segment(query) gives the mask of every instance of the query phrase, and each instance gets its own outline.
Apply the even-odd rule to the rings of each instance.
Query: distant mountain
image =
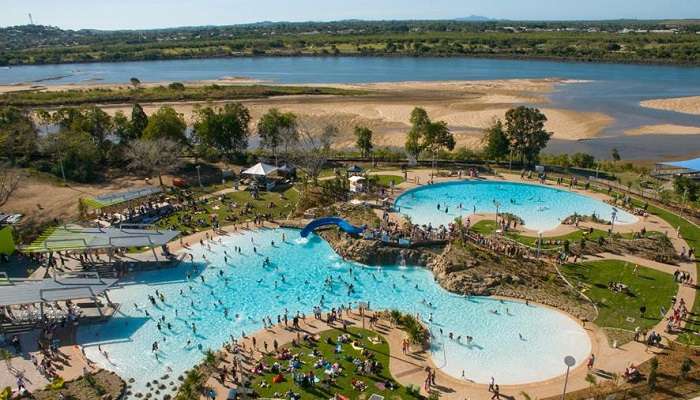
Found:
[[[487,17],[475,15],[471,15],[467,17],[455,18],[456,21],[489,21],[493,19]]]

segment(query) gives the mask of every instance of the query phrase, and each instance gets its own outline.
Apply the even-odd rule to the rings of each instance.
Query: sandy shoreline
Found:
[[[354,148],[355,139],[353,133],[354,127],[358,125],[366,126],[373,130],[375,146],[403,147],[406,133],[409,129],[409,114],[414,107],[424,107],[433,120],[445,120],[457,139],[457,147],[480,148],[484,129],[498,118],[504,118],[507,109],[521,105],[539,106],[548,118],[546,128],[554,133],[554,138],[565,140],[587,139],[598,136],[602,130],[615,121],[605,114],[572,111],[549,106],[547,96],[557,84],[568,83],[557,79],[512,79],[514,80],[409,82],[353,84],[313,84],[320,86],[365,90],[371,93],[364,96],[289,96],[246,100],[242,101],[250,110],[254,122],[272,106],[298,114],[303,125],[313,130],[329,124],[336,125],[340,133],[334,144],[335,149]],[[207,102],[142,103],[147,113],[151,113],[164,104],[172,106],[191,123],[194,108]],[[129,85],[96,85],[56,85],[47,90],[117,87],[125,88]],[[260,82],[237,78],[232,80],[198,82],[195,84],[247,84]],[[111,115],[121,110],[129,114],[131,105],[102,105]],[[0,86],[0,93],[9,88]],[[19,86],[10,86],[14,90],[18,90]]]
[[[474,81],[416,81],[351,84],[326,83],[292,85],[297,86],[318,86],[360,90],[369,92],[364,96],[305,95],[285,96],[241,101],[250,109],[252,121],[256,121],[271,107],[297,114],[303,126],[312,131],[320,131],[325,125],[335,125],[340,132],[334,143],[336,149],[355,148],[354,128],[359,125],[368,127],[374,131],[375,147],[403,147],[409,128],[409,115],[414,107],[424,107],[433,120],[444,120],[453,132],[458,146],[477,150],[482,147],[483,131],[497,119],[503,119],[507,110],[520,105],[538,106],[547,117],[546,129],[553,132],[553,139],[573,142],[600,137],[602,132],[615,123],[615,119],[603,112],[584,112],[554,107],[547,98],[557,85],[580,83],[577,81],[554,79],[510,79]],[[115,88],[128,89],[130,84],[81,83],[77,84],[45,85],[38,84],[0,85],[0,94],[21,90],[53,91]],[[642,126],[624,131],[625,136],[659,135],[700,135],[700,127],[668,124]],[[641,106],[700,114],[700,96],[684,98],[642,101]],[[163,105],[171,106],[184,115],[188,123],[192,124],[194,108],[208,104],[223,104],[231,101],[204,102],[200,101],[175,101],[158,103],[141,103],[149,115]],[[262,84],[267,82],[243,77],[232,77],[224,79],[189,82],[182,82],[188,85],[241,85]],[[100,106],[111,114],[121,111],[130,114],[131,104],[109,104]],[[140,85],[146,87],[165,85],[169,82],[151,82]],[[253,123],[250,130],[255,131]],[[252,138],[254,144],[258,139]]]
[[[639,104],[643,107],[690,114],[696,115],[700,115],[700,96],[693,96],[689,97],[685,97],[649,100],[643,101]]]
[[[661,124],[657,125],[645,125],[638,128],[627,130],[625,131],[625,135],[632,136],[665,134],[680,135],[700,135],[700,127],[669,124]]]

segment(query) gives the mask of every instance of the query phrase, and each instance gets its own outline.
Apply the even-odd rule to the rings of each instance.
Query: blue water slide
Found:
[[[361,234],[365,230],[365,226],[359,227],[355,226],[351,224],[346,220],[339,217],[322,217],[324,218],[319,218],[312,221],[304,227],[300,233],[301,237],[306,237],[313,231],[318,228],[323,226],[334,225],[338,226],[342,230],[347,233],[357,235]]]

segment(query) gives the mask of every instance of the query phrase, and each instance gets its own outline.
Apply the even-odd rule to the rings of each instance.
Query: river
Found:
[[[555,152],[586,151],[599,156],[607,156],[610,148],[616,146],[626,149],[622,157],[633,158],[680,156],[700,152],[700,135],[651,135],[628,137],[622,134],[625,130],[646,125],[669,124],[692,126],[700,126],[700,116],[643,108],[638,105],[641,100],[700,95],[700,68],[668,66],[468,58],[353,57],[257,57],[154,61],[23,66],[0,69],[0,84],[35,82],[45,85],[76,83],[127,83],[132,76],[144,82],[213,80],[229,77],[244,77],[285,84],[306,83],[358,83],[412,81],[529,79],[548,78],[559,78],[578,82],[558,85],[548,98],[554,107],[582,111],[599,111],[614,117],[615,122],[604,130],[598,138],[574,143],[569,141],[553,140],[548,150]]]

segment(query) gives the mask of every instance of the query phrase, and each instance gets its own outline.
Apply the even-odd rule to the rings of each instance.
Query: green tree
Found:
[[[674,192],[685,200],[688,201],[694,201],[698,198],[698,194],[700,191],[700,185],[690,178],[685,176],[675,176],[673,179],[673,184]]]
[[[63,175],[68,179],[80,182],[90,182],[94,180],[100,168],[101,157],[100,150],[89,133],[79,130],[63,129],[57,134],[53,135],[48,139],[50,143],[48,147],[49,154],[56,162],[52,169],[53,173],[58,176]]]
[[[130,80],[131,85],[135,88],[137,88],[139,87],[141,83],[139,79],[135,77],[131,77]]]
[[[131,131],[129,139],[132,140],[141,138],[145,129],[148,124],[148,116],[144,111],[140,104],[137,103],[132,106],[131,119]]]
[[[522,164],[526,162],[531,165],[535,162],[541,150],[545,148],[552,134],[546,131],[544,125],[547,120],[546,116],[536,108],[522,106],[509,110],[506,114],[506,134],[508,138],[511,151],[518,155]]]
[[[422,108],[416,107],[411,113],[410,118],[411,128],[408,133],[405,145],[405,149],[408,155],[417,159],[422,150],[421,139],[426,126],[431,122],[426,111]]]
[[[405,148],[408,154],[417,158],[420,153],[425,150],[431,153],[433,157],[433,164],[435,164],[435,160],[439,151],[443,149],[453,150],[455,146],[455,140],[446,123],[443,121],[432,122],[424,109],[417,107],[411,112],[410,121],[412,127],[408,134]]]
[[[361,153],[362,157],[368,158],[371,153],[373,148],[372,137],[373,133],[371,129],[364,127],[356,126],[354,131],[356,138],[356,144]]]
[[[38,133],[31,117],[27,111],[13,107],[5,107],[0,109],[0,156],[6,157],[12,165],[28,163],[37,149],[38,137]]]
[[[428,151],[433,155],[433,167],[435,167],[436,159],[439,151],[444,150],[452,151],[454,148],[456,143],[453,135],[449,129],[446,122],[442,121],[438,121],[436,122],[431,122],[426,126],[424,131],[422,147]]]
[[[163,106],[156,112],[149,117],[148,123],[143,133],[143,139],[153,140],[162,138],[181,143],[186,143],[185,131],[187,126],[185,122],[182,114],[176,112],[176,110],[168,106]]]
[[[572,155],[570,159],[572,164],[577,167],[582,168],[593,168],[596,162],[595,157],[589,154],[585,153],[577,152]]]
[[[118,137],[121,144],[127,144],[131,139],[131,124],[129,120],[126,116],[122,111],[117,111],[113,117],[113,131],[114,135]]]
[[[257,126],[258,134],[260,135],[262,147],[271,151],[277,163],[277,151],[280,146],[284,145],[286,154],[288,152],[288,148],[299,141],[299,135],[296,115],[290,112],[284,113],[275,108],[271,108],[268,112],[263,115],[258,122]]]
[[[86,106],[81,108],[67,107],[60,108],[53,113],[53,122],[59,125],[60,130],[69,130],[75,132],[84,132],[88,134],[93,142],[95,143],[100,151],[106,150],[107,144],[107,136],[113,131],[113,122],[111,117],[99,107],[95,106]]]
[[[508,138],[504,130],[502,120],[496,120],[490,127],[486,129],[483,140],[485,144],[484,152],[484,156],[488,159],[499,161],[508,156],[509,152],[509,145]]]
[[[222,107],[214,109],[210,107],[201,108],[195,111],[195,117],[194,132],[200,143],[214,148],[230,156],[235,153],[243,152],[248,146],[250,115],[248,109],[240,103],[230,103]]]
[[[613,148],[611,152],[611,156],[614,161],[620,161],[621,159],[620,153],[619,152],[617,148]]]

